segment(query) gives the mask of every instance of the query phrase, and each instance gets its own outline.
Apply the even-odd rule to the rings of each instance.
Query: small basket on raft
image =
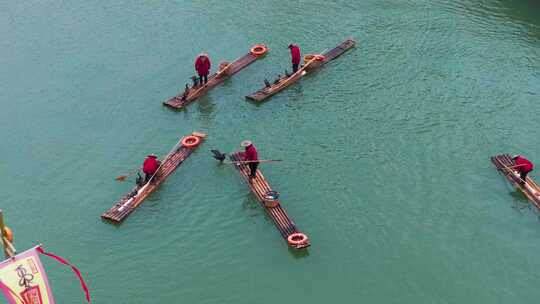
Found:
[[[279,193],[275,191],[269,191],[265,193],[264,198],[264,203],[267,208],[273,208],[279,205],[278,196],[279,198]]]
[[[310,70],[316,69],[321,67],[325,58],[323,55],[315,54],[306,54],[303,59],[304,59],[304,65],[312,60],[314,61],[310,63],[310,65],[305,69],[309,71]]]
[[[218,67],[218,74],[221,76],[230,76],[229,70],[230,64],[230,62],[226,61],[224,61],[220,63]]]

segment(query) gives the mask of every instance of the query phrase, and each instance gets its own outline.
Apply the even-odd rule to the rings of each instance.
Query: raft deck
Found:
[[[517,171],[510,167],[514,165],[513,161],[510,155],[506,154],[491,157],[491,160],[496,167],[513,185],[515,187],[523,192],[524,194],[540,212],[540,187],[536,184],[534,180],[527,175],[526,180],[524,186],[519,183],[520,179],[520,175]]]
[[[347,39],[339,45],[333,49],[322,54],[324,56],[324,60],[320,61],[321,64],[308,66],[307,64],[300,68],[297,72],[292,74],[288,76],[286,75],[282,76],[268,87],[264,87],[256,92],[246,96],[246,98],[257,102],[260,102],[274,95],[294,83],[307,74],[311,71],[315,70],[323,66],[330,61],[335,59],[356,45],[356,41],[352,39]]]
[[[204,95],[209,91],[224,82],[228,77],[233,75],[246,67],[258,59],[263,58],[264,56],[258,56],[252,55],[250,52],[231,63],[223,70],[209,76],[206,86],[191,87],[179,93],[175,96],[170,98],[162,104],[174,109],[181,109],[198,98]]]
[[[129,192],[125,195],[108,210],[101,215],[102,218],[118,223],[120,223],[144,201],[172,172],[200,146],[200,144],[192,149],[181,145],[181,139],[173,148],[170,153],[161,160],[162,164],[158,169],[155,178],[148,183],[141,186],[137,185]],[[202,143],[206,136],[204,133],[195,132],[191,135],[199,137]]]
[[[267,207],[265,204],[264,195],[268,192],[273,191],[260,170],[258,170],[255,178],[250,182],[249,176],[250,170],[247,164],[234,164],[235,167],[246,182],[255,196],[263,206],[266,212],[272,219],[279,232],[286,241],[291,234],[300,233],[295,224],[282,207],[281,203],[278,200],[278,205],[274,207]],[[230,160],[233,162],[243,160],[241,151],[230,155]],[[308,241],[307,243],[297,246],[290,245],[292,248],[299,249],[308,247],[312,244]]]

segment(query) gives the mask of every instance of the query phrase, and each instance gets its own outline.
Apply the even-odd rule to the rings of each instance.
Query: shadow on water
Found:
[[[245,101],[246,101],[257,107],[259,107],[263,106],[266,102],[268,100],[272,98],[269,98],[266,100],[260,102],[256,101],[246,98],[245,97]]]
[[[294,258],[298,259],[306,257],[310,256],[309,255],[309,250],[308,248],[300,249],[295,249],[287,245],[289,252]]]
[[[120,229],[122,225],[123,222],[116,222],[103,218],[101,218],[101,222],[115,228],[116,229]],[[126,218],[126,220],[124,222],[128,220]]]
[[[526,24],[540,26],[540,1],[534,0],[530,0],[526,1],[501,1],[500,5],[505,7],[504,13],[514,19]]]
[[[514,190],[509,193],[512,198],[512,203],[513,201],[512,208],[519,210],[527,208],[532,210],[531,205],[526,196],[519,190]]]
[[[249,213],[248,217],[252,219],[253,223],[254,222],[253,218],[261,216],[260,215],[260,206],[259,202],[255,199],[251,193],[249,193],[245,195],[245,196],[242,203],[242,208],[245,210],[249,211]]]
[[[209,97],[209,92],[204,95],[186,104],[182,107],[178,109],[170,107],[166,107],[167,109],[176,113],[179,115],[182,115],[182,118],[187,119],[190,117],[191,113],[189,109],[192,107],[197,107],[197,109],[200,114],[201,119],[204,124],[204,127],[208,127],[208,126],[211,121],[212,114],[214,113],[215,108],[215,104],[210,96]]]
[[[243,209],[250,210],[260,209],[259,203],[253,196],[251,193],[249,193],[245,195],[244,198],[242,205]]]
[[[522,35],[528,39],[524,39],[528,41],[532,40],[536,42],[540,40],[540,17],[540,1],[535,0],[515,1],[489,0],[479,1],[461,0],[461,1],[448,2],[447,6],[472,15],[484,18],[493,18],[517,24],[523,28]]]
[[[209,96],[206,95],[202,97],[201,96],[200,100],[194,102],[197,102],[197,108],[200,114],[200,119],[202,123],[203,127],[208,128],[210,127],[210,123],[212,122],[212,115],[214,112],[216,106],[215,104]]]
[[[519,1],[503,2],[510,8],[506,11],[508,16],[522,24],[526,30],[524,32],[524,36],[526,35],[527,40],[534,40],[534,42],[540,42],[540,1],[534,0],[530,0],[528,1]]]
[[[290,90],[291,94],[291,99],[296,100],[302,100],[304,97],[304,91],[301,80],[299,82],[291,86]]]

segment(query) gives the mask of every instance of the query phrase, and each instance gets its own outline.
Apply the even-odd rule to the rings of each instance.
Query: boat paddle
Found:
[[[117,181],[124,181],[132,176],[139,171],[138,167],[137,169],[135,169],[129,172],[128,174],[124,175],[117,176],[115,179]]]

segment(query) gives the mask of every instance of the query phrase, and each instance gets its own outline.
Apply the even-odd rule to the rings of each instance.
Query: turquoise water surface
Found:
[[[539,164],[540,64],[540,8],[537,1],[467,0],[367,1],[33,1],[5,2],[0,11],[0,140],[0,186],[0,205],[20,251],[42,242],[45,248],[69,259],[84,272],[95,303],[534,303],[539,299],[540,229],[538,215],[493,167],[488,157],[501,153],[520,153]],[[234,168],[216,163],[208,150],[235,151],[243,139],[253,139],[261,158],[277,158],[285,161],[260,166],[300,230],[308,234],[313,244],[305,253],[291,252]],[[132,182],[117,183],[113,178],[139,166],[147,153],[166,154],[179,138],[196,130],[206,132],[209,138],[151,197],[119,227],[102,221],[99,216],[132,187]],[[202,51],[209,53],[215,65],[242,56],[256,43],[267,43],[271,52],[180,112],[171,111],[160,103],[183,89],[193,72],[194,57]],[[305,54],[331,48],[350,36],[358,40],[356,48],[262,104],[245,101],[244,96],[262,87],[264,78],[272,78],[290,66],[288,43],[298,43]],[[84,296],[69,269],[43,258],[57,303],[84,303]]]

